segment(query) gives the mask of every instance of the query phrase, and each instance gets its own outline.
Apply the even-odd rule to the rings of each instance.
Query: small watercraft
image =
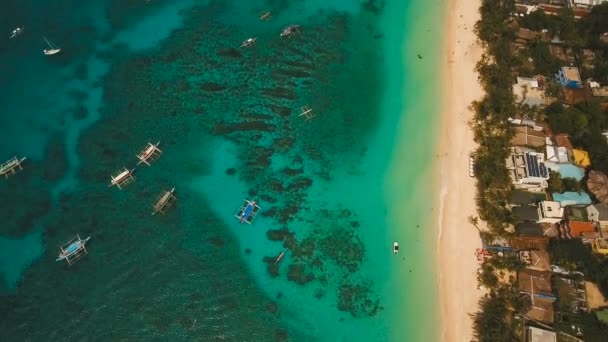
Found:
[[[10,39],[12,39],[18,36],[23,32],[23,28],[18,27],[12,31],[10,37]]]
[[[249,38],[244,41],[243,42],[240,47],[242,48],[251,46],[252,45],[256,43],[257,37],[253,38]]]
[[[266,13],[262,13],[259,18],[261,20],[266,20],[270,19],[271,15],[271,13],[269,12],[264,12]]]
[[[49,47],[51,49],[44,49],[43,51],[45,55],[54,55],[60,52],[61,52],[61,48],[54,47],[46,38],[47,37],[43,37],[43,38]]]
[[[260,209],[261,209],[254,200],[249,200],[245,199],[243,205],[239,208],[235,214],[235,217],[239,219],[240,223],[246,223],[250,224],[256,216]]]
[[[394,254],[398,254],[399,250],[399,246],[398,242],[395,241],[393,244],[393,252]]]
[[[285,252],[284,250],[283,252],[279,254],[277,258],[275,259],[274,264],[276,264],[280,262],[284,256]]]
[[[282,37],[289,36],[293,34],[295,34],[299,32],[299,25],[298,25],[293,24],[288,26],[283,29],[280,35]]]
[[[86,243],[91,237],[87,237],[86,239],[82,240],[78,236],[78,238],[72,240],[66,247],[62,247],[60,252],[56,261],[61,261],[67,259],[71,262],[70,258],[74,255],[79,254],[83,250]]]

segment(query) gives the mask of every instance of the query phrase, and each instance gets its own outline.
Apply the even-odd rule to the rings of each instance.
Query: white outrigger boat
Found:
[[[293,24],[288,26],[283,29],[280,35],[282,37],[291,36],[291,35],[299,33],[299,25],[298,25]]]
[[[253,220],[261,209],[254,200],[249,200],[245,199],[243,204],[236,212],[234,216],[239,219],[241,224],[245,222],[246,223],[251,224]]]
[[[248,47],[256,43],[257,37],[253,37],[255,38],[249,38],[242,42],[241,46],[240,46],[241,48]]]
[[[16,38],[18,36],[23,33],[23,28],[17,27],[11,32],[10,39]]]
[[[44,49],[43,51],[45,55],[54,55],[60,52],[61,52],[61,48],[54,47],[46,38],[46,37],[43,36],[43,38],[47,44],[50,48],[51,49]]]
[[[66,260],[69,266],[77,262],[77,261],[88,253],[85,247],[86,242],[91,238],[89,237],[83,240],[78,235],[60,248],[60,252],[56,261]]]

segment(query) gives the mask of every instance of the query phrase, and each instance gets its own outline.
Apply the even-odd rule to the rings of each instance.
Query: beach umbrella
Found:
[[[608,203],[608,176],[602,172],[593,170],[589,172],[589,176],[587,182],[587,187],[601,203]]]

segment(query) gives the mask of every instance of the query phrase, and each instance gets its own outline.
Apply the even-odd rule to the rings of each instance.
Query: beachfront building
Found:
[[[524,314],[526,318],[546,323],[554,323],[554,314],[553,305],[556,299],[552,293],[551,272],[545,271],[540,271],[529,269],[525,269],[518,272],[518,286],[521,294],[529,296],[530,303],[529,310]]]
[[[530,326],[526,326],[526,333],[525,331],[526,336],[525,341],[530,342],[557,342],[557,336],[555,332],[543,329]]]
[[[515,126],[515,134],[511,140],[511,145],[516,146],[525,146],[540,147],[545,146],[546,142],[545,135],[542,130],[542,127],[534,126],[530,126],[526,124],[527,120],[522,120],[516,119],[509,122],[515,124],[519,121],[524,126]],[[534,124],[534,120],[530,122]]]
[[[542,223],[554,223],[552,224],[558,223],[563,220],[564,214],[564,209],[559,202],[551,201],[543,201],[540,202],[537,210],[539,219],[537,222]]]
[[[597,237],[595,224],[591,222],[579,221],[568,221],[567,224],[568,230],[568,234],[570,238],[578,238],[589,239],[588,243],[589,242]]]
[[[518,256],[521,262],[525,264],[526,268],[541,271],[550,271],[550,258],[548,252],[544,251],[536,250],[524,250],[518,252]]]
[[[516,188],[529,190],[530,191],[541,191],[548,186],[549,173],[547,168],[545,165],[544,153],[539,153],[529,149],[518,147],[514,147],[511,154],[506,161],[506,165],[511,177],[513,183]]]
[[[539,82],[537,78],[529,78],[517,77],[517,82],[513,86],[513,92],[516,98],[516,102],[523,105],[534,106],[540,106],[544,105],[545,98],[545,94],[544,89],[539,87]]]
[[[577,7],[588,8],[602,4],[608,2],[608,0],[568,0],[571,7]]]
[[[559,84],[563,87],[572,88],[582,88],[582,83],[580,75],[578,68],[574,67],[561,67],[556,75],[556,79]]]
[[[521,236],[520,236],[510,238],[509,243],[512,249],[517,251],[524,250],[538,250],[545,251],[548,249],[549,239],[546,237]]]
[[[568,163],[569,161],[568,151],[566,147],[560,146],[550,145],[546,145],[546,160],[550,162],[557,163]]]

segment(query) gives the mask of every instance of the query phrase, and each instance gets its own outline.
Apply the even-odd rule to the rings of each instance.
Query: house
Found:
[[[580,74],[578,68],[574,67],[561,67],[556,75],[556,79],[559,84],[563,87],[570,88],[581,88],[582,84]]]
[[[517,224],[515,227],[516,234],[519,236],[540,237],[544,237],[544,233],[541,225],[533,221],[525,221]]]
[[[513,86],[513,92],[516,98],[516,102],[520,104],[526,104],[530,106],[539,106],[543,105],[545,100],[544,98],[545,90],[539,87],[539,82],[537,78],[529,78],[517,77],[517,82]]]
[[[528,221],[537,222],[539,218],[538,213],[538,207],[531,205],[519,205],[521,206],[516,206],[512,208],[512,212],[515,219],[519,221]]]
[[[564,215],[564,208],[562,208],[559,202],[551,201],[541,201],[538,207],[538,214],[539,220],[536,222],[542,223],[546,222],[547,223],[558,223],[563,219]]]
[[[534,189],[541,190],[548,186],[547,181],[549,178],[548,168],[544,165],[545,159],[543,153],[539,153],[528,149],[516,147],[512,149],[512,154],[507,158],[506,163],[507,169],[509,170],[512,181],[516,188],[532,190]]]
[[[530,297],[531,307],[525,314],[526,318],[547,323],[554,323],[554,317],[553,304],[556,299],[552,293],[551,276],[551,272],[528,269],[523,270],[518,272],[518,286],[521,293]]]
[[[545,145],[545,136],[542,131],[543,130],[534,129],[526,125],[527,126],[519,126],[515,127],[515,134],[511,140],[511,145],[516,146],[525,146],[540,147]]]
[[[551,162],[560,163],[566,163],[569,161],[568,152],[567,148],[562,146],[558,147],[559,146],[547,145],[546,146],[546,160]]]
[[[608,227],[608,204],[604,203],[600,203],[598,204],[592,204],[585,207],[587,213],[588,219],[592,222],[598,223],[602,227]]]
[[[571,7],[576,7],[589,8],[603,3],[608,2],[608,0],[568,0]]]
[[[551,266],[550,259],[548,252],[545,251],[531,250],[518,251],[518,256],[521,262],[527,265],[526,268],[541,271],[549,271]]]
[[[582,237],[586,234],[590,233],[594,233],[596,232],[596,228],[595,224],[591,222],[575,221],[568,221],[568,223],[569,235],[573,238],[578,238]]]
[[[588,205],[592,203],[591,199],[587,193],[583,192],[565,192],[563,193],[553,193],[552,196],[554,201],[558,201],[563,208],[569,205]]]
[[[557,342],[557,336],[555,332],[551,331],[530,326],[526,326],[526,330],[525,331],[526,337],[524,340],[528,342]]]
[[[565,133],[560,133],[555,135],[555,139],[558,147],[564,147],[567,149],[573,149],[573,147],[569,138],[569,135]]]
[[[510,198],[509,202],[514,205],[532,205],[537,203],[547,198],[544,193],[536,193],[515,189],[510,192]]]
[[[521,236],[517,237],[511,238],[509,242],[513,250],[538,250],[545,251],[547,250],[549,241],[547,237],[538,237]]]

